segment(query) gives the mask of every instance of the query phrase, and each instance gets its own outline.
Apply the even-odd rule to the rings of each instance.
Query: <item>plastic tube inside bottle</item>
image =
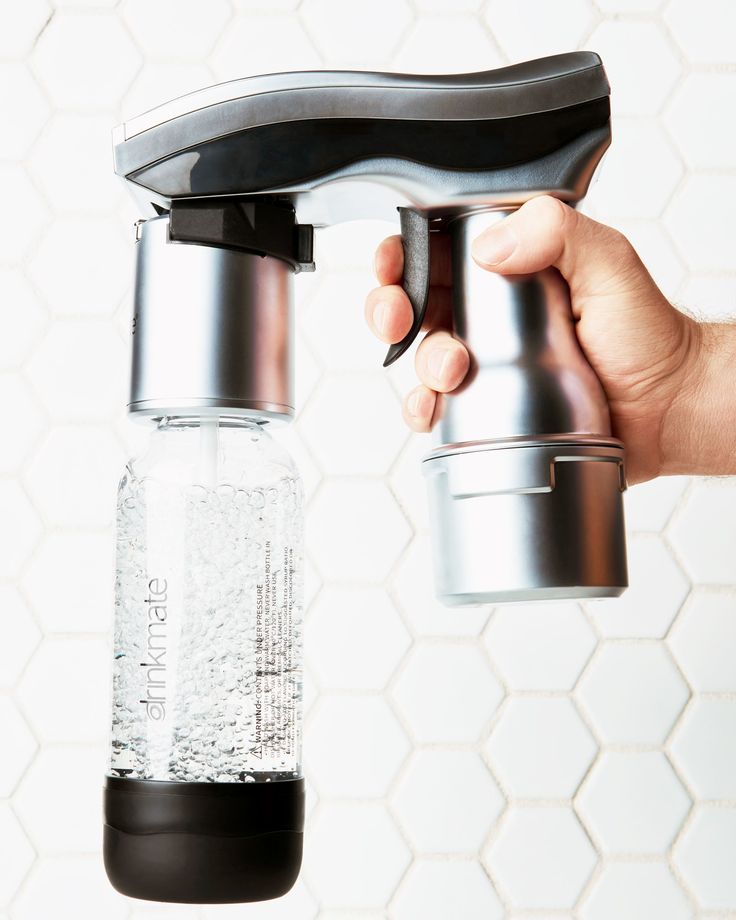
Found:
[[[199,463],[199,478],[202,485],[208,489],[216,489],[218,482],[218,460],[219,438],[219,416],[200,418]]]

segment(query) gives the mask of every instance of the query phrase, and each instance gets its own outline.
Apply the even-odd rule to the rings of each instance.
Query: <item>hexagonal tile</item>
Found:
[[[106,878],[101,858],[92,855],[46,857],[37,862],[13,905],[13,920],[38,920],[42,917],[73,917],[83,920],[104,917],[108,920],[125,920],[129,910],[129,901],[118,894]]]
[[[97,314],[111,315],[120,302],[133,271],[133,244],[127,245],[117,221],[113,219],[64,217],[50,224],[30,263],[29,274],[53,312],[62,315]],[[70,271],[68,266],[77,266],[78,271]]]
[[[318,386],[309,403],[300,417],[300,430],[321,468],[329,475],[381,475],[386,472],[408,436],[408,432],[402,420],[397,399],[384,375],[375,372],[370,373],[343,375],[327,375]]]
[[[28,366],[28,374],[50,414],[56,421],[69,422],[101,421],[114,417],[126,401],[128,368],[127,351],[110,324],[90,320],[68,321],[54,323],[35,351]]]
[[[485,860],[500,889],[507,892],[511,907],[526,909],[565,909],[573,906],[596,863],[595,852],[571,809],[562,807],[543,807],[511,806],[499,833],[488,849]]]
[[[573,687],[595,646],[596,637],[579,607],[573,603],[504,604],[495,611],[484,637],[487,649],[498,671],[511,690],[568,690]]]
[[[680,291],[679,300],[697,316],[712,321],[732,320],[736,315],[736,277],[726,276],[719,274],[712,274],[693,272],[689,277],[687,282]]]
[[[733,560],[736,549],[736,485],[733,481],[716,479],[696,482],[671,527],[670,537],[694,581],[701,583],[722,584],[732,584],[734,579]]]
[[[321,282],[308,302],[301,311],[298,319],[300,328],[318,360],[331,371],[350,370],[364,370],[377,371],[381,369],[387,346],[378,341],[366,327],[362,314],[363,304],[370,290],[377,285],[372,271],[332,272]]]
[[[609,753],[603,754],[594,766],[577,798],[578,813],[588,829],[599,841],[602,848],[606,853],[629,854],[656,854],[666,852],[674,839],[691,805],[690,799],[663,754],[656,752],[630,753]]]
[[[207,920],[262,920],[314,920],[318,913],[318,905],[306,886],[302,881],[298,881],[286,895],[273,900],[248,904],[205,906],[193,916],[192,920],[199,920],[200,916]],[[182,905],[172,906],[172,916],[163,920],[187,920],[179,914]],[[151,911],[151,920],[161,920],[161,905],[157,903],[155,911]],[[138,917],[135,911],[128,920],[146,920],[143,916]]]
[[[102,528],[109,524],[114,515],[116,486],[123,469],[124,458],[117,442],[108,428],[70,427],[53,428],[27,467],[26,477],[29,493],[50,524],[61,527]]]
[[[477,636],[483,628],[489,616],[489,607],[471,607],[449,608],[439,602],[435,595],[429,539],[425,533],[415,538],[400,561],[392,580],[393,592],[398,605],[405,615],[414,634],[418,636]]]
[[[427,434],[410,433],[408,440],[391,469],[390,482],[394,495],[407,516],[413,523],[415,532],[426,533],[429,528],[428,508],[426,488],[421,463],[431,448]]]
[[[366,588],[358,590],[326,585],[311,608],[305,626],[305,649],[306,657],[323,687],[330,689],[383,689],[409,646],[409,637],[394,606],[384,592],[378,589]],[[361,653],[355,654],[356,647]]]
[[[4,328],[12,328],[14,334],[0,337],[0,369],[5,370],[19,367],[38,338],[45,321],[45,312],[40,305],[39,300],[19,270],[0,268],[0,289],[3,293],[0,299],[0,324]]]
[[[52,11],[46,0],[30,0],[14,7],[12,14],[3,16],[3,26],[0,36],[0,57],[4,58],[17,57],[22,57],[30,50],[38,36],[52,15]]]
[[[733,871],[733,854],[736,850],[736,808],[699,806],[693,819],[674,851],[674,862],[702,908],[709,910],[736,910],[736,875]]]
[[[356,914],[352,911],[343,911],[339,910],[335,911],[330,910],[328,911],[320,911],[319,916],[319,920],[354,920]],[[366,911],[360,911],[360,920],[386,920],[386,914],[382,912]]]
[[[196,907],[177,904],[168,905],[161,902],[143,902],[135,901],[136,906],[128,916],[126,920],[201,920],[202,915]],[[223,917],[228,916],[228,906],[217,906],[221,908]],[[243,909],[247,905],[238,905]],[[213,916],[210,912],[204,916]],[[267,904],[272,902],[264,902]]]
[[[204,57],[211,49],[231,15],[231,10],[227,0],[208,1],[206,11],[197,0],[159,0],[153,7],[144,0],[125,0],[121,7],[122,16],[144,54],[148,56],[181,58]],[[172,25],[176,22],[176,40],[172,42]]]
[[[143,455],[149,447],[151,436],[150,425],[134,416],[129,415],[125,407],[120,407],[121,410],[114,426],[115,431],[122,442],[127,457],[137,458]],[[284,426],[284,432],[293,430],[292,426]]]
[[[697,589],[690,597],[677,621],[669,639],[670,648],[689,681],[695,690],[703,692],[736,692],[736,670],[732,664],[736,659],[736,600],[731,594]]]
[[[540,0],[524,0],[511,4],[505,3],[500,0],[490,0],[485,9],[485,19],[494,36],[512,61],[529,59],[569,51],[575,48],[589,31],[594,21],[594,12],[590,3],[585,0],[571,0],[565,4],[564,16],[560,16],[554,5]]]
[[[23,600],[14,585],[0,585],[0,609],[2,613],[0,620],[0,687],[8,688],[16,682],[40,639],[40,633]]]
[[[399,920],[445,920],[449,917],[461,917],[465,920],[500,920],[504,915],[503,907],[488,878],[479,864],[471,861],[453,862],[440,862],[420,860],[415,862],[401,885],[392,905],[391,916]]]
[[[678,88],[667,111],[666,117],[667,125],[689,165],[694,169],[728,167],[736,160],[736,142],[723,117],[723,112],[733,110],[736,105],[736,73],[694,73],[689,75]]]
[[[111,109],[116,104],[130,84],[140,65],[140,58],[128,33],[118,18],[111,13],[72,11],[64,10],[56,13],[34,47],[32,61],[37,76],[57,107],[87,111]]]
[[[236,9],[242,9],[248,11],[262,11],[266,12],[294,10],[299,7],[301,0],[232,0],[233,4]]]
[[[459,73],[486,70],[501,66],[504,62],[498,48],[494,45],[476,17],[472,16],[455,15],[451,17],[434,16],[418,18],[410,28],[396,55],[396,62],[403,72],[416,73]],[[443,53],[438,56],[436,50],[443,47]]]
[[[595,656],[577,688],[578,697],[587,712],[602,740],[607,744],[658,744],[663,742],[689,697],[689,692],[665,647],[659,643],[619,643],[605,642]]]
[[[717,800],[736,799],[736,701],[725,699],[708,699],[696,698],[678,726],[671,743],[671,751],[675,762],[699,800]]]
[[[91,637],[79,638],[45,638],[32,658],[19,684],[18,698],[32,726],[42,740],[48,742],[95,742],[106,738],[110,715],[108,694],[100,692],[100,688],[108,686],[111,678],[109,648],[106,640]]]
[[[30,555],[40,536],[41,524],[35,511],[24,492],[15,480],[0,480],[0,518],[4,524],[0,531],[0,577],[14,577]]]
[[[636,535],[628,540],[630,586],[620,598],[589,602],[586,606],[602,633],[608,637],[642,637],[659,638],[665,635],[687,595],[689,583],[660,537],[649,535]]]
[[[487,742],[485,750],[493,769],[503,786],[513,797],[559,799],[573,796],[597,752],[596,742],[580,718],[570,699],[529,699],[512,697],[507,703]]]
[[[3,205],[6,214],[12,214],[12,220],[6,220],[0,223],[0,262],[10,265],[21,260],[31,246],[37,239],[47,219],[47,214],[43,202],[25,172],[20,166],[0,164],[0,186],[3,190]]]
[[[321,587],[321,581],[315,567],[307,557],[306,561],[304,575],[304,594],[305,598],[304,602],[305,610],[310,609]]]
[[[736,228],[727,215],[736,205],[736,177],[728,174],[690,174],[676,194],[665,212],[666,226],[687,265],[695,271],[731,271],[733,264],[733,253],[736,246]],[[721,206],[716,210],[709,206],[713,200],[718,200]],[[708,227],[708,233],[700,232],[703,225]]]
[[[305,766],[320,796],[328,798],[343,797],[380,797],[384,795],[408,752],[409,742],[387,703],[378,696],[333,695],[322,696],[307,720],[305,741],[306,759]],[[336,726],[340,726],[337,744]]]
[[[392,385],[401,398],[417,384],[416,365],[416,357],[418,349],[426,334],[417,336],[400,360],[393,363],[387,370],[387,374]],[[427,433],[420,435],[427,445],[427,453],[434,447],[432,436]],[[385,344],[383,354],[385,358]],[[375,341],[375,337],[371,336]]]
[[[54,6],[58,8],[65,8],[69,7],[76,8],[88,8],[92,9],[97,8],[101,9],[114,7],[118,5],[119,0],[54,0]]]
[[[328,276],[333,272],[358,272],[365,277],[374,272],[375,253],[380,243],[386,238],[397,233],[399,228],[397,221],[373,219],[362,219],[338,224],[320,229],[316,237],[317,256],[316,260],[320,268],[326,268]],[[377,285],[377,281],[373,275],[373,284]]]
[[[0,473],[9,474],[17,472],[43,429],[44,417],[38,402],[30,390],[24,378],[16,372],[0,373],[0,413],[9,434],[4,440],[0,458]]]
[[[106,768],[106,749],[77,746],[49,746],[42,749],[25,775],[14,799],[15,810],[39,853],[98,852],[101,845],[100,797],[99,787]],[[58,795],[61,787],[65,795]]]
[[[232,20],[221,36],[209,60],[213,70],[218,80],[231,80],[255,74],[319,68],[321,63],[319,56],[309,37],[296,17],[291,14],[263,15],[240,13]],[[242,53],[246,47],[249,53]]]
[[[693,6],[686,0],[671,0],[664,12],[665,18],[677,42],[684,51],[691,62],[704,63],[720,62],[729,63],[733,62],[733,46],[732,37],[736,28],[736,12],[730,0],[704,0],[698,6],[697,15],[693,15]]]
[[[0,699],[0,735],[3,739],[3,756],[0,762],[0,797],[10,797],[31,760],[36,749],[36,742],[26,722],[9,696],[3,695]]]
[[[324,803],[317,813],[312,824],[306,856],[305,867],[308,883],[323,908],[383,908],[391,896],[410,861],[410,855],[399,833],[385,808],[377,803]]]
[[[33,862],[35,857],[33,849],[15,815],[7,803],[0,803],[0,848],[4,854],[0,866],[0,907],[9,904]]]
[[[308,667],[303,673],[302,693],[303,699],[303,711],[305,715],[309,713],[320,697],[320,693],[315,680]]]
[[[111,151],[111,132],[118,119],[113,114],[91,115],[58,112],[54,114],[34,146],[29,162],[30,171],[49,202],[56,211],[93,212],[110,211],[119,204],[123,191],[120,179],[113,173]],[[79,232],[73,243],[79,247]],[[93,226],[91,236],[95,235]]]
[[[690,920],[693,916],[691,905],[666,864],[649,862],[645,863],[609,863],[604,869],[579,913],[581,920],[630,920],[652,920],[655,916],[665,917],[669,920]]]
[[[298,336],[294,356],[294,370],[297,418],[298,418],[322,376],[322,369],[312,354],[303,336]]]
[[[653,12],[659,9],[666,0],[596,0],[596,5],[603,11],[610,14]]]
[[[596,183],[591,194],[597,214],[602,214],[610,222],[611,218],[655,218],[660,215],[680,180],[683,170],[681,162],[661,128],[651,119],[618,118],[615,123],[615,140],[607,154],[601,169],[600,181]],[[631,162],[637,162],[637,169],[632,171]]]
[[[662,476],[645,483],[641,483],[628,488],[624,497],[627,529],[634,532],[659,532],[665,528],[673,513],[685,489],[690,481],[688,477],[676,476]]]
[[[332,480],[324,483],[310,506],[310,547],[312,555],[322,575],[328,580],[343,581],[352,579],[370,582],[383,581],[411,534],[410,529],[389,491],[380,482]]]
[[[45,630],[52,632],[106,632],[109,627],[113,602],[112,591],[114,579],[111,538],[109,534],[61,532],[47,534],[24,574],[24,587]]]
[[[462,11],[476,11],[482,4],[483,0],[414,0],[414,5],[419,11],[434,12],[445,12],[450,13]]]
[[[405,0],[377,0],[371,7],[371,15],[356,18],[352,9],[338,0],[304,0],[300,9],[300,14],[307,27],[314,42],[325,58],[335,66],[376,65],[389,59],[411,19],[411,11]]]
[[[48,105],[38,85],[25,65],[21,63],[3,61],[0,65],[0,109],[3,113],[4,126],[2,155],[4,159],[22,159],[41,129],[48,115]],[[4,28],[9,19],[16,18],[6,16],[3,21]]]
[[[154,60],[146,61],[128,90],[123,101],[122,114],[124,119],[133,118],[157,106],[207,86],[213,82],[212,70],[204,63]]]
[[[495,782],[478,755],[472,752],[435,749],[415,751],[393,795],[392,803],[396,815],[417,852],[424,853],[474,853],[479,849],[489,830],[504,807],[505,801]]]
[[[502,699],[504,692],[495,679],[479,646],[471,643],[423,642],[414,647],[393,688],[393,695],[398,707],[410,726],[414,740],[420,743],[443,742],[474,742]]]
[[[623,19],[604,20],[586,41],[586,46],[598,52],[601,56],[613,88],[611,98],[612,112],[622,115],[653,115],[661,108],[677,80],[680,70],[678,59],[663,29],[654,21]]]

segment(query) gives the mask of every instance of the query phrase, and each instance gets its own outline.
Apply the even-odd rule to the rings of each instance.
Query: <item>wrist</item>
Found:
[[[699,323],[685,316],[683,336],[686,343],[675,394],[663,420],[661,440],[661,475],[736,475],[736,323]]]

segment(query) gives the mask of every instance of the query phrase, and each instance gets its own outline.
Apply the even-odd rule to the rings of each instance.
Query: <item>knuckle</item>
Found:
[[[524,206],[528,213],[534,216],[535,220],[543,222],[545,226],[559,231],[563,230],[566,223],[575,212],[567,205],[557,198],[550,195],[539,195],[529,200]]]
[[[632,271],[638,268],[641,263],[638,255],[633,245],[630,241],[623,233],[616,229],[612,228],[607,228],[609,233],[609,250],[621,268],[622,269]]]

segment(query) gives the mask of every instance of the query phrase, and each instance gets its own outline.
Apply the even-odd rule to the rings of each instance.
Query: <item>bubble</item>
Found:
[[[131,476],[121,487],[119,506],[114,671],[113,744],[129,757],[136,777],[185,781],[250,782],[270,776],[298,775],[300,751],[301,663],[301,486],[290,476],[264,490],[236,488],[226,483],[211,491],[199,485],[159,485],[155,492]],[[146,652],[146,594],[152,557],[166,560],[171,593],[168,627],[167,717],[152,727],[141,704],[143,662]],[[294,547],[294,602],[291,628],[272,626],[279,638],[265,678],[263,665],[257,662],[256,619],[258,584],[263,588],[267,546],[271,559],[271,578],[282,578],[284,550]],[[273,597],[270,606],[272,617],[286,617],[283,597]],[[157,536],[157,547],[149,545],[151,535]]]

